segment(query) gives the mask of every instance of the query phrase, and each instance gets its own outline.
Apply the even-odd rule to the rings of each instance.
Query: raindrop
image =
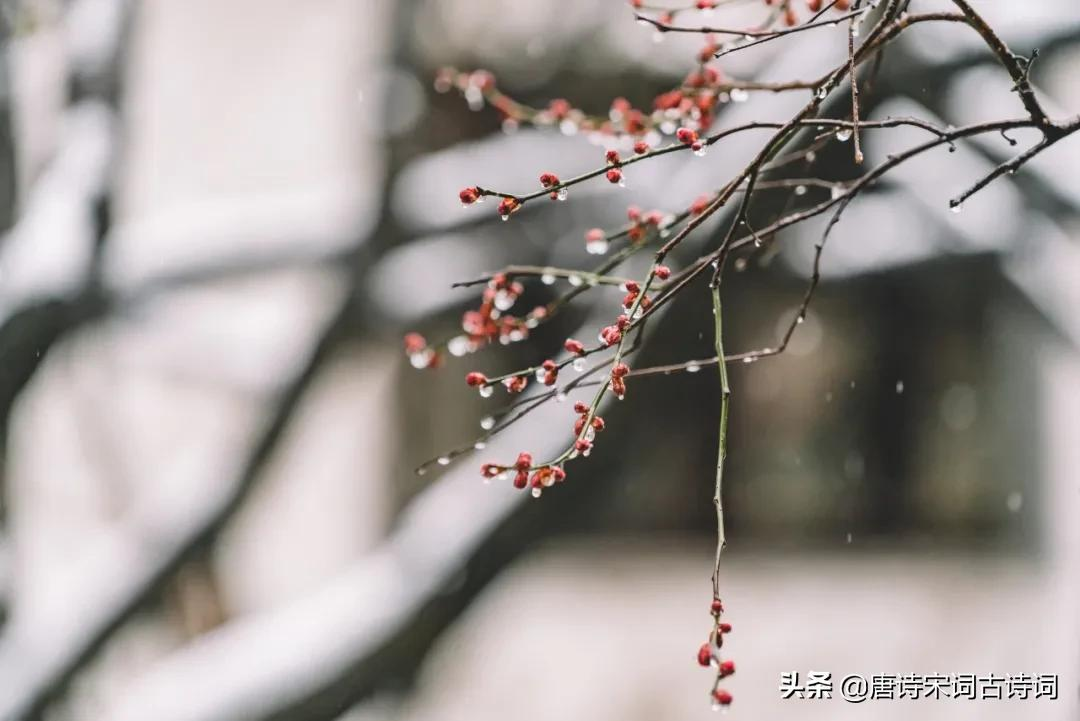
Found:
[[[846,535],[846,543],[851,544],[852,542],[852,534],[853,533],[849,532]]]
[[[663,31],[658,31],[653,34],[652,39],[653,43],[659,44],[665,39],[665,35]]]
[[[950,201],[949,208],[950,212],[955,214],[959,214],[963,208],[963,204],[960,202]]]
[[[415,368],[420,369],[427,368],[434,354],[430,349],[425,349],[409,355],[410,364]]]
[[[483,398],[488,398],[492,396],[494,392],[494,385],[483,385],[479,387],[479,395]]]
[[[486,447],[486,443],[482,441],[477,441],[474,445],[474,449],[477,450],[484,450]]]
[[[744,357],[743,362],[745,364],[749,364],[754,362],[758,359],[754,356],[749,356],[745,358]]]
[[[698,148],[692,152],[697,157],[705,157],[708,151],[708,147],[705,143],[701,143],[699,148]]]
[[[571,364],[573,369],[578,372],[583,372],[586,368],[586,360],[583,358],[575,358]]]
[[[846,191],[842,185],[836,184],[831,187],[831,198],[834,200],[838,199],[844,195]]]
[[[491,416],[487,416],[481,419],[480,424],[481,428],[485,430],[491,430],[495,425],[495,418]]]
[[[794,189],[794,194],[797,196],[804,196],[807,192],[807,186],[799,184]]]
[[[571,286],[578,287],[583,284],[583,280],[581,276],[577,275],[570,275],[567,280]]]
[[[447,466],[450,462],[450,458],[446,456],[442,456],[437,459],[437,463],[442,466]]]
[[[796,318],[796,323],[799,324],[803,324],[805,321],[805,315],[801,314]]]
[[[533,498],[540,498],[542,494],[542,489],[538,487],[536,487],[532,489],[531,494]]]
[[[898,380],[896,384],[896,393],[901,395],[904,391],[904,383],[902,380]]]
[[[695,362],[686,364],[686,371],[689,373],[695,373],[700,372],[701,368],[699,364]]]
[[[607,252],[610,244],[606,238],[600,238],[588,240],[585,245],[587,253],[595,255],[601,255]]]
[[[460,335],[453,338],[447,343],[448,352],[452,355],[458,357],[464,356],[469,350],[470,342],[467,336]]]
[[[852,129],[844,127],[837,130],[835,134],[836,139],[842,142],[848,141],[852,136]]]
[[[749,98],[749,93],[745,89],[739,88],[733,88],[730,92],[730,99],[734,102],[739,103],[747,101]]]
[[[552,274],[548,273],[544,273],[541,277],[542,284],[546,285],[550,285],[554,284],[556,280],[556,276]]]
[[[817,99],[821,100],[825,99],[828,93],[828,90],[826,86],[822,86],[816,91],[815,96]]]
[[[1020,492],[1014,491],[1007,496],[1006,505],[1007,510],[1013,513],[1017,513],[1021,510],[1023,503],[1023,497]]]
[[[568,196],[568,190],[565,188],[560,188],[557,192],[556,197],[558,201],[565,201]]]
[[[561,391],[556,393],[555,400],[559,403],[564,403],[567,398],[567,394]]]
[[[500,218],[503,222],[508,221],[509,217],[510,217],[508,213],[503,213],[501,215],[500,213]]]

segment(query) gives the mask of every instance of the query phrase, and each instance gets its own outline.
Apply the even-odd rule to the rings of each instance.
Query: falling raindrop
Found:
[[[1020,492],[1014,491],[1007,496],[1006,505],[1007,510],[1013,513],[1017,513],[1021,510],[1023,503],[1023,497]]]
[[[853,533],[849,532],[846,535],[846,543],[851,544],[852,542],[852,534]]]
[[[486,416],[480,420],[480,424],[481,428],[485,430],[491,430],[495,425],[495,421],[494,417],[490,416]]]
[[[904,391],[904,383],[902,380],[898,380],[896,384],[896,393],[901,395]]]

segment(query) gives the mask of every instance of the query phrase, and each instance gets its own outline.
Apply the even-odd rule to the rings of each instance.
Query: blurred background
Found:
[[[600,182],[573,187],[567,203],[538,204],[502,224],[490,204],[462,211],[455,193],[468,184],[524,193],[544,169],[567,177],[600,165],[601,150],[584,135],[503,126],[496,112],[432,90],[437,67],[490,68],[504,91],[540,107],[557,97],[602,115],[617,95],[644,107],[691,70],[700,37],[655,37],[620,1],[506,3],[487,0],[188,0],[4,0],[0,90],[0,294],[0,719],[15,720],[705,719],[712,672],[696,667],[695,652],[708,633],[718,384],[714,372],[635,380],[626,401],[604,410],[609,429],[588,461],[572,463],[568,483],[535,501],[503,484],[482,485],[478,465],[529,450],[542,457],[569,442],[569,404],[549,404],[472,455],[418,477],[417,464],[475,438],[506,396],[480,399],[460,381],[466,370],[503,373],[548,358],[567,336],[590,338],[609,317],[619,291],[594,289],[526,342],[449,360],[441,371],[415,371],[400,351],[404,331],[451,338],[478,292],[449,285],[514,262],[589,268],[582,232],[621,224],[628,203],[675,212],[740,169],[766,135],[734,136],[701,159],[678,154],[628,168],[626,189]],[[1074,719],[1080,716],[1080,314],[1080,140],[1073,136],[949,214],[946,201],[1015,150],[997,134],[907,164],[852,206],[829,242],[817,297],[784,356],[734,368],[727,484],[728,545],[722,576],[736,717],[763,719]],[[974,33],[952,24],[913,28],[892,48],[864,102],[864,116],[913,115],[951,125],[1022,115],[1022,107]],[[849,673],[1059,673],[1058,701],[781,701],[781,671]],[[811,223],[746,256],[725,282],[727,345],[732,353],[774,344],[798,308],[822,224]],[[1071,0],[978,4],[1018,53],[1040,49],[1031,77],[1055,116],[1080,111],[1080,14]],[[844,29],[807,32],[724,59],[734,77],[775,81],[815,76],[846,57]],[[693,286],[651,326],[636,366],[712,356],[712,314],[704,285]],[[789,118],[806,96],[759,94],[723,107],[717,125]],[[812,172],[831,181],[857,177],[849,144],[831,143]],[[922,139],[918,131],[865,132],[868,163]],[[719,241],[708,225],[672,261],[676,268]],[[529,283],[523,308],[568,289]],[[754,2],[724,12],[730,23],[749,23],[762,9]],[[844,92],[827,101],[838,118],[849,112]],[[946,8],[947,2],[914,0],[912,11]],[[638,258],[622,274],[640,276],[648,259]]]

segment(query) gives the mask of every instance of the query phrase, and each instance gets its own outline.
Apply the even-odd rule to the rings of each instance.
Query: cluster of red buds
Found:
[[[723,679],[735,674],[735,663],[729,659],[724,661],[720,657],[720,653],[723,643],[724,635],[731,631],[731,625],[720,620],[723,613],[723,604],[719,598],[714,598],[710,607],[710,613],[713,618],[713,630],[708,641],[702,644],[696,657],[700,666],[707,667],[715,666],[717,673],[711,696],[714,707],[725,707],[731,704],[733,698],[731,694],[719,686]]]
[[[706,142],[701,140],[696,130],[686,127],[679,127],[676,132],[676,137],[678,141],[690,147],[693,153],[698,156],[704,156],[707,151],[707,146]]]
[[[434,349],[429,347],[423,335],[411,331],[404,336],[404,348],[412,366],[419,369],[438,367],[441,363],[442,359],[439,353]]]
[[[531,486],[533,496],[539,498],[543,489],[565,481],[567,474],[561,466],[545,465],[534,468],[532,455],[527,452],[521,452],[512,466],[503,466],[493,463],[486,463],[481,466],[481,474],[486,479],[505,479],[513,472],[513,484],[515,488],[524,489]]]
[[[642,312],[647,310],[652,306],[652,301],[649,296],[641,293],[640,285],[635,281],[627,281],[622,287],[627,291],[622,302],[623,307],[629,310],[634,307],[636,302],[638,305],[638,311]]]
[[[629,367],[624,363],[620,362],[613,366],[610,373],[610,387],[615,396],[621,400],[625,397],[626,389],[625,377],[629,372]]]
[[[650,229],[658,229],[664,227],[667,221],[663,212],[656,210],[645,213],[638,207],[633,205],[628,207],[627,212],[628,219],[630,220],[631,226],[628,232],[628,236],[631,241],[636,243],[644,239]]]
[[[547,315],[547,307],[537,306],[521,318],[507,313],[525,290],[520,282],[512,281],[506,274],[498,273],[491,278],[483,292],[479,307],[465,312],[461,323],[464,334],[451,339],[448,343],[448,349],[453,356],[461,356],[473,352],[495,340],[504,345],[526,339],[531,329],[537,326]],[[428,365],[418,365],[414,362],[417,367],[428,367]]]

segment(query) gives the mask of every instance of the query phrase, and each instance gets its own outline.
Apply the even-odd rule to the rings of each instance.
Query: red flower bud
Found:
[[[719,674],[722,678],[734,674],[735,670],[734,662],[730,660],[725,660],[720,663],[719,668]]]
[[[721,633],[727,633],[731,632],[732,628],[731,624],[726,622],[721,622],[723,623],[718,624],[718,628]]]
[[[732,695],[728,692],[719,688],[718,690],[714,691],[712,695],[715,702],[720,705],[725,706],[732,704],[733,699]]]
[[[470,205],[476,202],[480,196],[476,187],[468,187],[463,189],[459,193],[459,198],[462,204],[466,205]]]
[[[723,612],[723,607],[722,603],[720,599],[714,599],[711,604],[710,610],[713,615],[717,615]]]
[[[587,414],[589,411],[589,406],[583,402],[579,401],[574,403],[573,409],[575,413],[580,414]]]
[[[585,350],[584,346],[581,342],[574,339],[567,339],[563,345],[567,352],[577,355],[581,355]]]
[[[631,293],[638,293],[640,289],[639,285],[636,281],[627,281],[624,285],[625,290]]]
[[[660,265],[655,267],[654,273],[657,278],[661,280],[666,280],[671,276],[671,271],[669,267],[662,265]]]
[[[488,380],[486,376],[482,373],[476,372],[471,372],[466,375],[466,381],[467,385],[474,387],[486,385]]]
[[[532,466],[533,459],[530,453],[526,452],[520,452],[515,462],[515,467],[519,470],[526,470]]]
[[[609,182],[613,184],[617,184],[621,182],[623,177],[622,173],[618,168],[614,168],[607,171],[606,177]]]
[[[631,324],[630,317],[624,314],[620,314],[617,318],[617,325],[618,329],[625,331]]]
[[[708,667],[711,663],[711,652],[709,643],[703,643],[699,649],[697,656],[698,664],[704,667]]]
[[[692,129],[684,127],[680,127],[676,132],[677,139],[684,144],[689,145],[696,141],[698,137],[697,133]]]
[[[585,439],[578,439],[574,445],[575,450],[579,452],[583,452],[587,451],[592,448],[592,443]]]
[[[624,363],[618,363],[612,368],[611,373],[612,377],[619,378],[625,377],[629,372],[629,367]]]
[[[520,208],[520,202],[515,198],[503,198],[500,202],[497,210],[500,216],[507,217]]]
[[[607,150],[605,154],[605,159],[608,164],[619,165],[621,161],[618,151],[611,149],[613,150]]]
[[[559,184],[559,178],[554,174],[546,172],[540,175],[539,180],[541,184],[545,188]]]
[[[406,353],[415,353],[424,350],[427,346],[426,339],[420,333],[411,332],[404,335],[404,345]]]
[[[598,432],[603,431],[606,426],[605,422],[602,417],[598,416],[594,416],[591,423],[592,427]]]
[[[501,472],[501,468],[497,464],[491,463],[486,463],[481,465],[481,474],[487,478],[492,478],[496,476]]]
[[[523,470],[518,471],[514,478],[513,484],[515,488],[523,489],[527,486],[528,480],[528,473]]]
[[[640,141],[635,142],[633,148],[634,152],[639,155],[644,154],[649,152],[650,146],[644,141],[638,140]]]
[[[560,467],[556,467],[552,469],[552,475],[555,483],[560,483],[564,481],[567,475],[565,471]]]

